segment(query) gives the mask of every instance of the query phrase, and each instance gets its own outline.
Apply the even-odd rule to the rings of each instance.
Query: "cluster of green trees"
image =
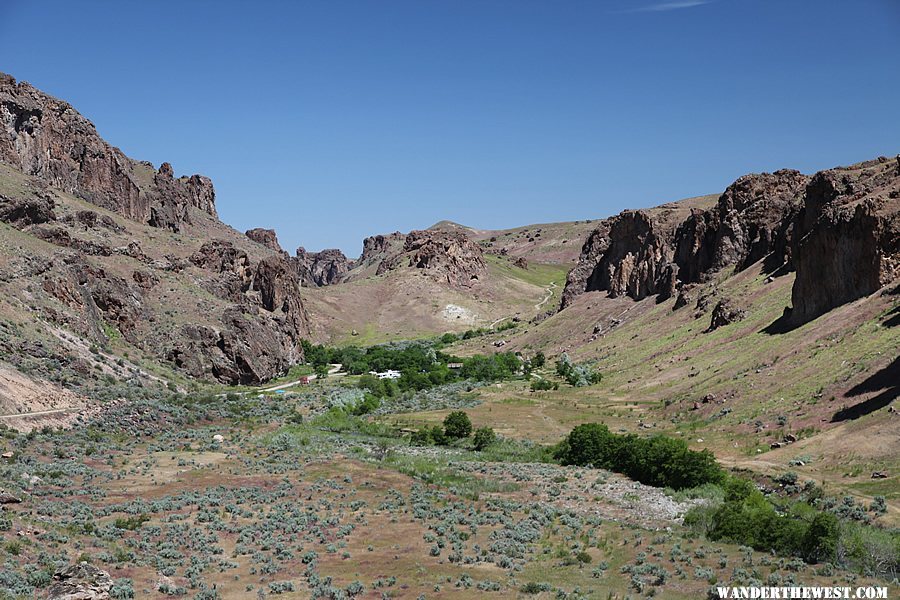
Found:
[[[442,425],[426,426],[421,429],[412,436],[412,442],[421,445],[445,445],[468,438],[473,435],[473,426],[469,417],[464,411],[454,411],[446,416]],[[474,431],[472,445],[476,450],[481,451],[497,441],[497,437],[493,429],[489,427],[482,427]]]
[[[630,434],[620,435],[612,433],[605,425],[597,423],[578,425],[554,450],[554,457],[565,465],[591,466],[618,472],[643,483],[658,487],[668,487],[679,490],[722,481],[725,474],[709,450],[697,451],[690,450],[685,441],[660,435],[646,438]]]
[[[556,365],[556,370],[558,375],[566,380],[571,386],[580,387],[600,383],[602,379],[602,374],[598,371],[593,370],[585,365],[577,365],[573,363],[566,353],[562,353],[558,359]]]
[[[352,375],[361,375],[359,386],[378,398],[392,398],[406,391],[418,391],[459,380],[490,381],[509,379],[516,376],[522,368],[522,363],[516,355],[508,352],[489,355],[477,355],[462,360],[441,352],[429,344],[412,344],[401,346],[382,345],[365,348],[354,347],[332,348],[312,344],[304,340],[303,345],[307,363],[312,364],[318,374],[330,364],[342,364],[345,371]],[[390,370],[398,371],[402,375],[397,379],[379,379],[368,372],[383,372]],[[461,363],[461,369],[448,368],[448,363]]]
[[[342,364],[345,371],[354,375],[364,374],[370,371],[382,372],[388,370],[424,372],[437,365],[445,365],[453,358],[440,352],[428,344],[386,345],[372,346],[365,348],[351,346],[338,348],[312,344],[305,339],[302,343],[306,362],[316,367],[332,364]]]
[[[700,507],[689,512],[685,519],[685,524],[702,530],[708,538],[742,544],[760,551],[771,551],[784,556],[797,556],[811,563],[835,561],[840,535],[840,523],[836,515],[818,510],[805,502],[785,501],[784,505],[777,507],[760,492],[751,481],[729,476],[721,486],[724,492],[724,501],[716,508]]]

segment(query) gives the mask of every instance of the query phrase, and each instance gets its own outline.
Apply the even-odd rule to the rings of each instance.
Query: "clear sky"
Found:
[[[743,173],[791,167],[807,172],[900,152],[900,1],[896,0],[525,0],[293,1],[157,0],[153,2],[0,0],[0,69],[68,101],[94,122],[103,136],[134,158],[172,163],[177,174],[204,173],[214,179],[220,216],[235,228],[274,227],[285,249],[338,247],[356,257],[364,235],[426,227],[444,218],[480,228],[505,228],[530,223],[595,218],[684,197],[718,192]]]

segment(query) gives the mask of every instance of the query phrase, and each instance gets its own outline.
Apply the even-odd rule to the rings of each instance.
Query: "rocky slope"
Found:
[[[657,209],[624,212],[601,222],[585,241],[578,263],[568,276],[562,304],[563,309],[583,292],[606,291],[610,297],[627,296],[637,301],[652,295],[662,302],[680,290],[687,295],[692,284],[706,282],[727,268],[739,272],[762,260],[763,270],[776,276],[796,269],[797,275],[792,298],[793,308],[785,318],[792,324],[801,324],[845,302],[873,293],[898,277],[898,196],[900,192],[900,166],[896,161],[883,158],[850,167],[827,170],[810,177],[792,170],[746,175],[729,186],[712,208],[704,209],[692,208],[688,215]]]
[[[102,139],[92,124],[69,105],[2,74],[0,84],[0,281],[6,294],[0,312],[14,319],[39,323],[48,335],[61,328],[78,336],[91,345],[161,359],[194,377],[232,383],[254,383],[275,377],[302,359],[300,339],[310,334],[309,318],[300,296],[301,281],[295,261],[282,252],[272,231],[268,238],[265,230],[248,231],[248,239],[221,223],[216,216],[214,187],[208,178],[198,175],[176,178],[170,163],[158,167],[131,159]],[[68,365],[79,358],[77,349],[60,347],[49,358]]]
[[[165,162],[153,176],[146,176],[148,163],[137,164],[101,138],[92,123],[81,115],[69,104],[41,92],[26,82],[18,82],[12,77],[0,72],[0,160],[15,167],[27,175],[35,176],[60,190],[139,222],[176,231],[191,219],[189,208],[194,207],[215,217],[215,195],[211,180],[199,175],[175,179],[171,165]]]

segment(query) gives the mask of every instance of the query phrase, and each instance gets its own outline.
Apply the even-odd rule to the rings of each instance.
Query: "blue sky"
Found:
[[[135,158],[173,164],[177,174],[202,173],[214,178],[221,218],[237,228],[274,227],[285,249],[338,247],[356,257],[364,235],[426,227],[443,218],[482,228],[502,228],[531,223],[592,218],[689,196],[718,192],[743,173],[793,167],[807,172],[900,152],[900,2],[893,0],[777,0],[407,1],[233,2],[218,0],[134,2],[1,0],[0,5],[0,69],[67,100],[95,123],[103,137]]]

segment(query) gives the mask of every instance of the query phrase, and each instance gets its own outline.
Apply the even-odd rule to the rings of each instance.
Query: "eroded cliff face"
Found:
[[[656,295],[662,301],[684,285],[704,282],[725,268],[740,271],[762,260],[764,271],[778,275],[796,269],[789,320],[794,324],[803,323],[839,305],[874,292],[900,277],[898,251],[900,243],[900,161],[883,158],[850,167],[828,170],[809,177],[791,169],[743,176],[729,186],[712,209],[692,209],[686,217],[675,223],[661,216],[659,209],[628,211],[602,221],[586,240],[576,267],[569,273],[561,304],[564,309],[579,295],[588,291],[606,291],[612,297],[626,295],[636,300]]]
[[[486,274],[487,267],[480,247],[459,231],[422,230],[410,232],[406,237],[404,244],[404,252],[408,257],[407,266],[425,270],[428,274],[457,287],[470,287]]]
[[[648,214],[642,211],[631,211],[623,213],[609,223],[606,248],[586,282],[586,291],[607,290],[611,297],[628,296],[638,299],[657,294],[665,298],[669,297],[675,289],[671,264],[671,232],[663,228]]]
[[[841,169],[833,169],[817,173],[807,185],[804,204],[794,220],[795,233],[792,248],[797,275],[792,291],[792,309],[787,313],[792,324],[804,323],[842,304],[870,294],[900,277],[900,159],[880,159]]]
[[[695,211],[679,226],[675,236],[675,253],[674,260],[678,267],[678,280],[687,283],[701,282],[709,275],[727,267],[743,270],[763,258],[767,258],[766,268],[770,271],[791,268],[790,246],[793,218],[802,202],[803,193],[809,178],[794,170],[781,170],[774,173],[752,174],[741,177],[727,188],[714,208],[706,211]]]
[[[304,284],[308,286],[325,286],[337,284],[342,282],[354,264],[339,249],[328,249],[318,252],[310,253],[301,247],[296,250],[295,261],[298,273]]]
[[[135,173],[135,162],[100,137],[93,124],[67,103],[47,95],[25,82],[17,82],[13,77],[0,73],[0,159],[24,173],[38,178],[57,188],[136,221],[177,231],[190,220],[188,207],[194,207],[215,217],[215,195],[211,180],[202,176],[175,179],[170,165],[164,163],[151,181],[143,187]]]
[[[212,274],[203,286],[210,292],[233,303],[222,312],[220,328],[191,324],[183,325],[167,353],[168,358],[195,377],[213,377],[223,382],[249,384],[261,382],[275,377],[303,359],[301,340],[310,333],[310,320],[300,296],[300,281],[289,257],[279,254],[267,256],[251,267],[246,254],[225,241],[206,242],[191,258],[191,262]]]
[[[624,212],[601,222],[585,241],[576,267],[568,274],[565,288],[563,292],[561,307],[565,308],[579,295],[588,291],[607,291],[611,297],[627,296],[639,300],[651,295],[658,295],[663,299],[674,294],[677,272],[677,268],[672,261],[674,250],[672,241],[675,232],[669,212],[652,212],[639,210]]]

